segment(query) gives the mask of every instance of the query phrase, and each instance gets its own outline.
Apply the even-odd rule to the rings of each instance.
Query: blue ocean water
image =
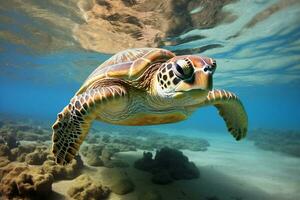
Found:
[[[99,65],[104,61],[110,57],[110,55],[80,50],[78,51],[60,51],[43,55],[34,55],[23,53],[28,51],[26,47],[9,44],[7,41],[1,40],[1,46],[6,50],[1,52],[0,62],[1,64],[1,72],[0,81],[2,96],[0,100],[0,109],[2,114],[17,115],[33,118],[55,121],[56,115],[70,100],[89,74]],[[226,79],[238,79],[240,74],[251,76],[254,80],[249,83],[245,83],[237,81],[229,86],[225,84],[215,88],[224,89],[235,92],[241,99],[249,115],[249,123],[250,129],[257,128],[296,129],[300,130],[300,109],[297,105],[300,97],[299,74],[300,59],[299,54],[299,49],[291,50],[284,54],[276,53],[271,56],[278,56],[287,64],[277,63],[271,60],[266,63],[271,63],[275,65],[275,69],[261,70],[251,69],[248,63],[244,64],[242,58],[235,58],[234,55],[242,49],[250,49],[254,42],[258,47],[261,42],[267,41],[271,44],[277,41],[278,36],[268,37],[258,40],[250,41],[234,47],[228,51],[216,54],[202,53],[201,55],[212,57],[218,61],[218,58],[229,60],[229,63],[218,62],[218,68],[215,75],[214,82],[218,84],[218,75],[222,76],[222,72],[218,71],[223,68],[230,68],[230,62],[237,62],[243,69],[231,69],[232,75]],[[186,121],[171,126],[171,127],[182,126],[191,126],[201,130],[221,130],[225,128],[225,125],[221,118],[216,114],[216,109],[212,107],[206,107],[200,109],[195,113]],[[300,40],[300,27],[280,38],[280,46],[277,48],[288,49]],[[255,63],[255,59],[261,59],[270,55],[275,47],[271,46],[264,50],[264,54],[249,57]],[[271,76],[275,77],[266,83],[260,83]],[[285,74],[291,75],[291,81]],[[255,80],[256,76],[260,76],[257,81]],[[290,61],[292,57],[296,57],[295,59]]]
[[[249,126],[249,136],[254,130],[291,131],[300,132],[300,22],[300,3],[296,0],[258,0],[256,1],[210,1],[200,1],[199,7],[187,7],[188,11],[183,12],[181,18],[195,20],[189,22],[190,26],[166,36],[160,44],[149,44],[173,51],[178,54],[188,54],[203,55],[216,59],[218,67],[214,75],[214,88],[232,91],[240,98],[248,114]],[[115,15],[110,18],[93,17],[93,13],[103,11],[93,4],[85,7],[81,1],[60,2],[46,1],[41,2],[32,0],[25,2],[14,1],[3,3],[0,7],[0,117],[17,121],[21,118],[45,123],[49,130],[57,115],[70,100],[91,72],[102,63],[119,50],[138,46],[151,36],[153,29],[148,30],[146,25],[137,25],[144,28],[141,32],[144,38],[133,40],[131,36],[137,34],[134,30],[124,37],[124,32],[111,31],[111,26],[122,26],[123,20]],[[214,106],[200,108],[187,120],[172,124],[157,125],[149,128],[157,130],[166,130],[170,134],[181,134],[207,138],[211,145],[207,155],[188,152],[191,160],[203,164],[203,171],[208,172],[203,176],[209,180],[215,180],[210,168],[224,166],[222,173],[228,169],[228,176],[233,179],[238,175],[229,172],[229,168],[242,172],[247,172],[246,165],[252,170],[240,180],[250,180],[260,187],[266,185],[267,196],[263,198],[274,197],[278,199],[287,194],[286,199],[297,197],[296,190],[283,188],[283,193],[276,197],[278,189],[288,182],[297,189],[300,173],[298,168],[299,158],[259,150],[248,140],[238,143],[229,135],[223,119],[219,116]],[[122,130],[123,126],[109,125],[98,122],[94,126],[107,126]],[[114,41],[119,38],[129,41],[127,46],[118,46],[121,41]],[[177,10],[164,1],[164,8]],[[217,18],[203,11],[210,8]],[[172,31],[161,28],[158,33]],[[272,173],[267,170],[277,165]],[[161,21],[168,23],[167,19],[162,17]],[[204,13],[196,18],[195,13]],[[252,187],[248,190],[244,193],[251,193]],[[244,157],[239,157],[239,150]],[[220,8],[219,2],[224,2]],[[112,37],[103,40],[102,37]],[[127,22],[130,26],[135,23]],[[208,19],[201,19],[206,15]],[[279,176],[273,179],[274,174]],[[291,177],[295,178],[289,182]]]

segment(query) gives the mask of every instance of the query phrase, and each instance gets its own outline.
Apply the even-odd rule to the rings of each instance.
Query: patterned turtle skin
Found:
[[[215,106],[224,120],[230,133],[234,136],[236,140],[240,140],[246,136],[248,123],[247,114],[241,102],[236,95],[229,91],[212,89],[213,83],[213,75],[216,69],[216,61],[210,58],[196,55],[191,55],[177,56],[170,51],[164,49],[154,48],[141,48],[137,49],[129,49],[113,56],[94,70],[71,100],[69,104],[58,114],[57,119],[53,126],[52,144],[52,151],[58,164],[64,165],[70,163],[79,150],[80,146],[88,133],[94,119],[113,124],[126,125],[148,125],[170,123],[181,121],[186,119],[198,108],[211,105]]]

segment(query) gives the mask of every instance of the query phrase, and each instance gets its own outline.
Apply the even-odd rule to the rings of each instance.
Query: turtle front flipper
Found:
[[[106,103],[125,96],[126,95],[126,91],[123,87],[119,86],[110,86],[108,87],[94,88],[72,98],[69,104],[65,107],[61,113],[59,113],[57,119],[52,128],[53,128],[52,143],[53,141],[52,150],[58,164],[62,164],[64,165],[70,163],[71,161],[77,153],[80,147],[90,128],[92,122],[97,116]]]
[[[234,136],[236,140],[239,140],[245,137],[247,133],[248,123],[247,113],[246,112],[241,102],[236,95],[231,92],[230,92],[223,90],[213,90],[208,93],[208,94],[204,103],[206,105],[213,105],[218,109],[219,113],[223,118],[226,123],[229,132]]]

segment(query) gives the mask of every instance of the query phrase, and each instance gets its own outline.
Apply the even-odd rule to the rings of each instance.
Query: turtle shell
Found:
[[[167,50],[158,48],[137,48],[133,49],[128,49],[118,53],[113,56],[98,67],[91,73],[82,86],[78,91],[76,95],[83,93],[87,88],[95,82],[103,78],[107,78],[111,77],[116,78],[120,78],[126,80],[133,80],[137,79],[141,75],[142,75],[144,71],[154,63],[159,62],[164,62],[175,56],[175,54]]]

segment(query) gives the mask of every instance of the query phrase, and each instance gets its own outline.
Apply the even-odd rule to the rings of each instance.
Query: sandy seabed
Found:
[[[283,154],[259,149],[254,146],[253,142],[246,140],[239,142],[234,141],[229,135],[212,134],[204,135],[199,135],[207,139],[211,145],[206,152],[195,152],[187,150],[182,152],[200,168],[200,178],[192,180],[180,180],[167,185],[156,185],[151,182],[151,174],[133,168],[134,161],[142,157],[143,151],[141,150],[133,152],[124,152],[116,154],[117,158],[125,161],[130,164],[130,167],[121,169],[128,174],[135,184],[135,190],[128,194],[121,196],[113,193],[107,198],[110,200],[137,200],[140,193],[147,191],[158,191],[164,200],[202,200],[200,199],[215,200],[239,200],[246,199],[267,200],[272,199],[277,200],[291,200],[300,199],[300,159]],[[101,180],[111,172],[110,170],[121,170],[119,169],[108,169],[104,167],[85,167],[82,173],[90,175],[94,179]],[[68,199],[66,193],[69,187],[73,184],[73,180],[55,182],[52,187],[61,199]],[[194,135],[200,134],[195,132]]]

